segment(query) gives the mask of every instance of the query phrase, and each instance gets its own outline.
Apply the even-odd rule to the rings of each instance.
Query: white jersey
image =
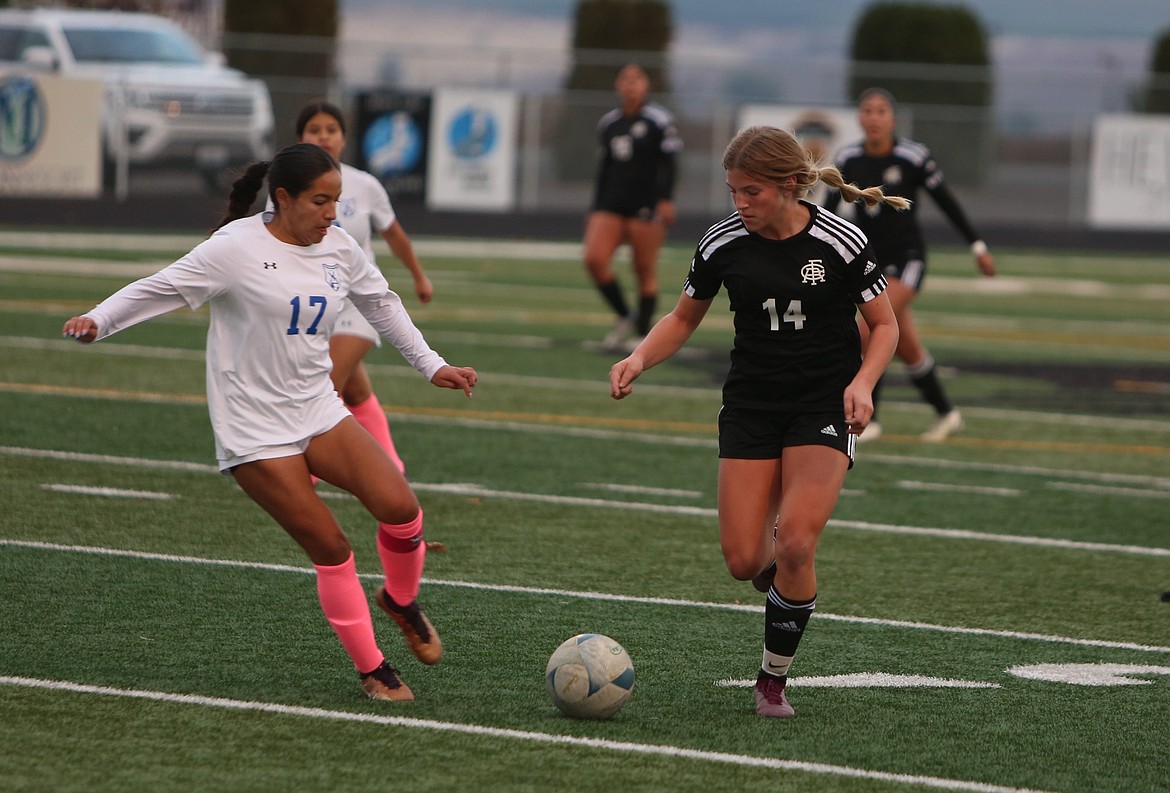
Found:
[[[397,219],[387,192],[379,180],[371,174],[346,164],[341,164],[342,192],[337,204],[337,218],[333,223],[347,231],[360,245],[368,259],[376,265],[377,259],[373,249],[374,232],[381,234],[392,226]],[[381,340],[377,332],[351,304],[342,308],[335,325],[330,325],[326,332],[332,334],[357,336],[376,346],[381,347]],[[273,212],[273,205],[270,197],[266,205],[266,212]]]
[[[324,431],[348,415],[330,380],[328,332],[347,298],[428,381],[446,362],[431,349],[378,269],[366,258],[353,238],[341,229],[330,228],[322,242],[305,247],[281,242],[267,230],[261,214],[229,223],[174,264],[119,291],[86,314],[97,323],[99,340],[130,326],[178,308],[211,305],[206,357],[208,403],[221,467],[225,461],[249,456],[267,447],[295,444]]]
[[[385,188],[375,176],[347,164],[341,164],[342,192],[337,207],[337,223],[361,244],[363,251],[372,263],[377,261],[372,244],[373,232],[380,234],[389,229],[397,219]]]

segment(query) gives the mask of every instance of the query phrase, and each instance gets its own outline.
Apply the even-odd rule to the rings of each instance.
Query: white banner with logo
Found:
[[[773,126],[791,131],[817,159],[830,164],[839,148],[847,144],[860,141],[863,137],[856,109],[826,108],[810,106],[762,105],[744,105],[739,112],[739,128],[760,125]],[[823,185],[817,185],[808,198],[816,203],[821,203],[828,188]],[[848,207],[842,205],[842,211],[848,211]]]
[[[1170,229],[1170,116],[1118,114],[1098,116],[1094,121],[1089,176],[1088,221],[1090,226],[1101,228]]]
[[[101,139],[100,132],[103,92],[101,81],[65,79],[54,76],[24,72],[0,73],[0,195],[38,197],[98,197],[101,192]]]
[[[426,203],[432,209],[507,211],[515,206],[515,176],[518,100],[515,92],[492,90],[437,89],[433,96],[428,152]]]

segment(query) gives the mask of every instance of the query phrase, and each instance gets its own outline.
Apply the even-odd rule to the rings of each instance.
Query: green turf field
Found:
[[[482,379],[473,399],[428,385],[388,347],[367,360],[427,517],[427,536],[448,549],[429,555],[422,599],[448,649],[442,664],[425,668],[410,658],[396,629],[375,609],[379,640],[419,699],[412,704],[371,703],[318,608],[308,560],[271,520],[216,471],[203,391],[204,313],[175,313],[88,348],[60,338],[61,323],[134,278],[168,262],[198,240],[131,236],[0,235],[0,253],[0,791],[552,791],[1170,791],[1170,602],[1170,457],[1170,260],[1148,256],[996,251],[1002,277],[982,282],[965,253],[938,250],[916,315],[968,428],[940,446],[917,441],[932,417],[895,363],[885,391],[883,440],[863,447],[818,554],[819,604],[791,672],[792,721],[755,717],[750,690],[762,649],[762,596],[724,572],[715,525],[715,419],[732,327],[721,297],[682,355],[645,375],[622,403],[608,398],[607,370],[614,360],[596,347],[611,325],[569,245],[417,240],[437,297],[427,308],[405,298],[425,336],[451,363],[476,366]],[[569,635],[604,632],[627,646],[638,673],[632,700],[611,722],[581,722],[560,715],[544,693],[546,658]],[[351,537],[371,595],[378,581],[373,522],[352,498],[322,487]],[[664,254],[664,311],[681,285],[691,251],[681,243]],[[399,265],[383,260],[390,282],[404,283]]]

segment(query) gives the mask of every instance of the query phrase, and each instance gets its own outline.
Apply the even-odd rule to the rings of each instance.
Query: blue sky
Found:
[[[991,35],[1008,35],[1032,38],[1128,38],[1146,41],[1170,27],[1170,2],[1163,0],[968,0],[964,5],[978,15]],[[710,0],[673,0],[672,5],[677,26],[701,25],[717,29],[756,28],[804,29],[821,33],[838,31],[844,41],[860,12],[874,0],[812,0],[796,3],[785,0],[735,0],[727,4]],[[343,0],[342,9],[357,11],[373,7],[411,9],[492,11],[510,15],[562,20],[572,19],[577,0]],[[921,0],[940,5],[956,5],[958,0]]]
[[[557,89],[566,62],[577,0],[342,0],[343,71],[354,84],[397,82],[415,88],[439,85],[500,85],[539,92]],[[1037,110],[1062,123],[1069,113],[1123,110],[1128,95],[1145,84],[1154,40],[1170,29],[1170,0],[954,0],[918,0],[939,5],[964,5],[980,19],[991,39],[991,56],[999,75],[996,102],[1005,117],[1025,117]],[[676,28],[672,50],[672,79],[676,93],[708,99],[740,87],[737,75],[763,72],[777,99],[847,104],[840,65],[847,61],[854,26],[860,14],[876,0],[672,0]],[[471,64],[475,54],[492,53]],[[795,62],[812,68],[792,68]]]

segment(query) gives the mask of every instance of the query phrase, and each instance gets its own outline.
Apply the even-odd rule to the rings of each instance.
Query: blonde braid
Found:
[[[820,165],[818,169],[818,180],[840,191],[843,199],[850,204],[859,200],[865,203],[867,207],[875,207],[883,203],[894,207],[899,210],[906,210],[912,205],[910,200],[900,196],[887,196],[879,186],[860,188],[854,184],[846,182],[838,169],[831,165]]]

